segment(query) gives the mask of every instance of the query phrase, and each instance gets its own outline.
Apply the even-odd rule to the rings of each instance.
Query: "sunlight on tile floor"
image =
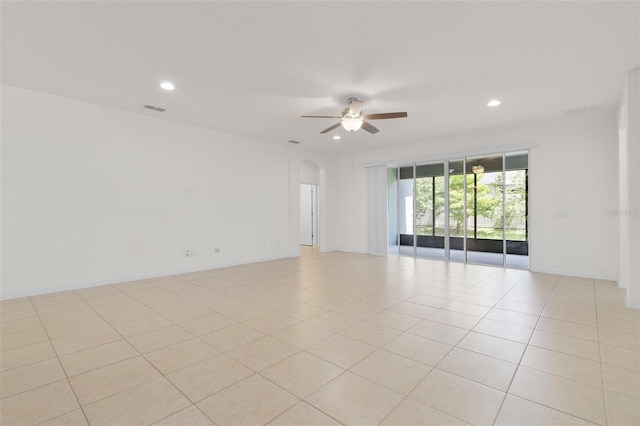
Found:
[[[325,254],[303,247],[302,258],[286,259],[6,301],[1,305],[1,424],[96,425],[261,425],[383,425],[454,424],[491,425],[567,424],[640,425],[640,312],[624,308],[624,291],[609,282],[479,266],[337,252]]]

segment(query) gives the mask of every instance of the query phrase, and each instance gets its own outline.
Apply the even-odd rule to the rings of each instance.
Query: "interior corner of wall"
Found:
[[[640,300],[632,300],[627,296],[625,299],[625,305],[629,308],[633,309],[640,310]]]

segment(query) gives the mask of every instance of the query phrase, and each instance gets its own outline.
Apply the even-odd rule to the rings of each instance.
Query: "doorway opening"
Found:
[[[300,224],[300,233],[299,242],[301,246],[319,247],[320,243],[319,232],[319,188],[321,177],[321,172],[319,166],[310,161],[306,160],[301,163],[300,174],[300,196],[299,200]]]
[[[300,184],[300,244],[306,246],[317,246],[317,186],[310,184]]]

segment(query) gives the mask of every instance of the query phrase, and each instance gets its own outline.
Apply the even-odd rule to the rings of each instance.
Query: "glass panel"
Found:
[[[503,202],[502,188],[503,184],[503,155],[468,159],[466,165],[467,189],[468,224],[467,239],[467,261],[471,263],[477,263],[499,265],[504,265],[504,239],[502,206]]]
[[[464,262],[464,234],[465,230],[464,221],[464,173],[463,166],[464,162],[461,158],[449,161],[449,228],[450,260],[460,262]]]
[[[505,227],[507,242],[507,247],[506,266],[517,268],[528,269],[529,265],[528,248],[528,153],[517,153],[515,154],[508,154],[505,158],[506,165],[504,190],[505,192]]]
[[[528,152],[519,152],[510,154],[455,159],[445,162],[390,168],[388,176],[389,188],[388,216],[389,220],[389,253],[417,257],[447,259],[445,247],[449,247],[449,259],[453,261],[499,265],[528,269]],[[448,194],[444,191],[448,185]],[[445,205],[447,197],[449,205]]]
[[[416,256],[424,258],[445,259],[444,246],[444,216],[444,163],[416,165],[416,184],[415,188],[416,204]],[[437,228],[439,222],[441,229]]]
[[[433,216],[434,211],[433,206],[434,197],[433,196],[433,192],[434,186],[432,177],[416,178],[416,231],[417,235],[428,236],[434,235]]]
[[[414,232],[414,169],[411,165],[410,167],[401,167],[399,175],[400,177],[398,184],[398,213],[399,249],[399,255],[414,256],[414,243],[415,239]]]
[[[445,203],[444,182],[444,176],[434,176],[435,194],[435,235],[444,237],[445,233],[445,226],[444,207]]]
[[[388,217],[388,253],[394,255],[399,255],[399,239],[398,226],[398,168],[388,168]]]

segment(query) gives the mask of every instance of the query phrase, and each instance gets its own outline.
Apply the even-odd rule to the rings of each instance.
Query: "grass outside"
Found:
[[[503,240],[502,229],[485,228],[479,228],[477,232],[477,238]],[[526,234],[524,229],[510,229],[512,228],[506,230],[506,239],[513,241],[526,241]],[[417,226],[417,234],[430,236],[433,235],[433,230],[432,226]],[[460,233],[455,233],[455,228],[450,228],[450,236],[455,237],[463,237],[462,229]],[[437,227],[435,235],[438,236],[444,236],[444,228]],[[473,229],[468,229],[468,236],[473,236]]]

